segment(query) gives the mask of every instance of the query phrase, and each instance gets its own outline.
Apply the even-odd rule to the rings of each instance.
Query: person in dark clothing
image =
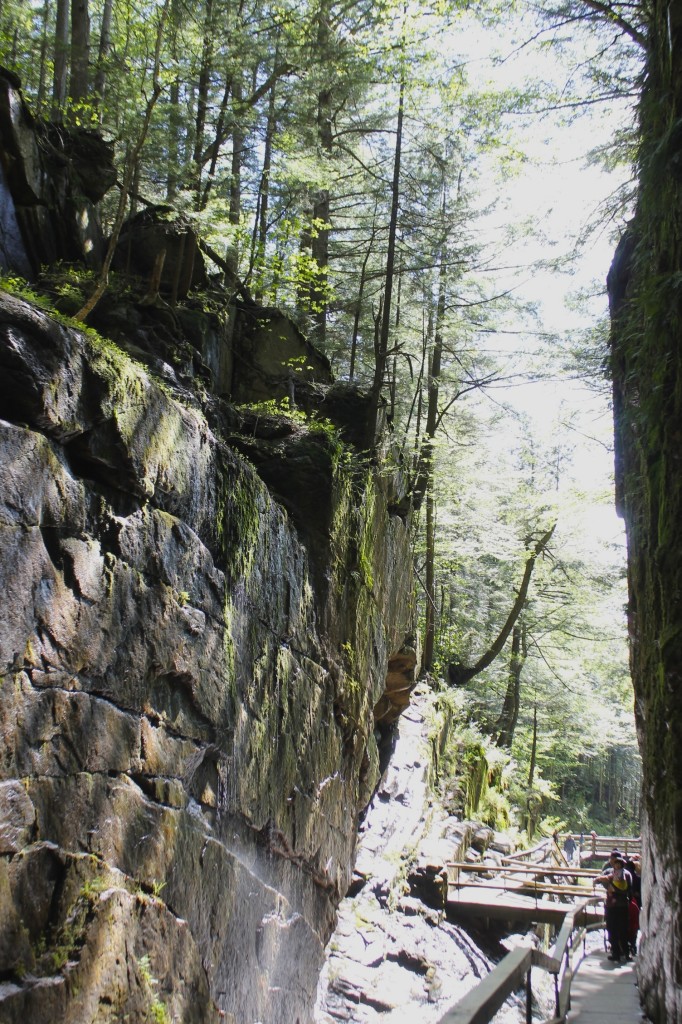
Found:
[[[604,863],[602,869],[602,873],[605,873],[612,869],[614,865],[614,859],[624,857],[616,847],[610,852],[608,860]]]
[[[626,870],[624,859],[614,851],[610,858],[610,867],[594,880],[594,885],[601,884],[606,887],[605,914],[605,922],[611,949],[609,960],[619,963],[630,959],[629,930],[629,907],[632,884],[631,874]]]
[[[636,901],[640,910],[642,906],[641,885],[641,866],[640,859],[636,854],[631,857],[626,859],[625,867],[630,872],[632,879],[632,898]]]

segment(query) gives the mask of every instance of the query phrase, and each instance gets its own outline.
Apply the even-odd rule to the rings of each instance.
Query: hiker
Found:
[[[610,867],[594,880],[593,885],[602,884],[606,888],[605,911],[605,922],[611,950],[608,959],[617,963],[630,960],[629,931],[629,908],[632,885],[632,877],[625,867],[625,860],[615,849],[610,856]]]
[[[565,839],[563,848],[567,860],[569,864],[572,863],[575,854],[576,844],[570,832]]]
[[[611,849],[608,859],[604,863],[602,867],[602,873],[605,873],[614,867],[614,858],[624,858],[622,853],[617,848]]]
[[[632,897],[636,902],[640,911],[642,906],[641,885],[641,859],[638,854],[633,854],[631,857],[626,859],[626,868],[630,873],[632,877]]]

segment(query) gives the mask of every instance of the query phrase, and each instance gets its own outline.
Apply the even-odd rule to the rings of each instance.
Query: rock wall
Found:
[[[0,664],[0,1013],[3,1022],[218,1021],[302,1024],[312,1020],[317,978],[339,900],[349,885],[358,817],[380,778],[374,710],[385,720],[389,669],[401,679],[399,711],[416,658],[405,642],[411,633],[412,577],[407,530],[403,518],[389,513],[396,496],[339,442],[333,432],[288,424],[281,457],[289,460],[288,493],[296,495],[295,477],[300,471],[310,492],[302,502],[275,501],[251,463],[235,450],[235,417],[217,401],[183,401],[110,342],[63,324],[19,298],[0,293],[0,559],[3,600]]]
[[[77,261],[92,269],[100,267],[103,256],[103,237],[96,205],[116,180],[112,146],[105,143],[97,133],[84,129],[64,130],[63,126],[36,121],[21,97],[19,80],[11,73],[0,66],[0,222],[4,230],[0,233],[0,269],[19,273],[30,280],[39,273],[41,266],[60,260]]]
[[[629,619],[636,716],[643,761],[644,842],[642,939],[638,961],[639,986],[646,1012],[656,1024],[682,1020],[682,548],[679,541],[682,518],[682,478],[680,474],[682,431],[682,309],[680,285],[682,262],[682,15],[679,5],[666,5],[657,0],[650,6],[646,79],[641,105],[640,190],[635,218],[619,247],[608,279],[613,324],[611,362],[614,381],[617,493],[626,524],[629,553]]]

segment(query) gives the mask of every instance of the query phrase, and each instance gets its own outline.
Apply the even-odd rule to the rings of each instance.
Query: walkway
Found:
[[[580,964],[571,984],[571,1009],[567,1017],[568,1024],[640,1024],[644,1020],[639,1002],[635,968],[633,962],[621,965],[614,964],[608,960],[605,952],[600,950],[589,953]]]

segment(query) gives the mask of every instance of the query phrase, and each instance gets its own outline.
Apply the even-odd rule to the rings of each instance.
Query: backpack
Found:
[[[622,907],[627,907],[630,901],[632,886],[632,881],[630,873],[623,868],[622,876],[616,877],[614,872],[608,884],[607,895],[607,903],[609,906]]]

